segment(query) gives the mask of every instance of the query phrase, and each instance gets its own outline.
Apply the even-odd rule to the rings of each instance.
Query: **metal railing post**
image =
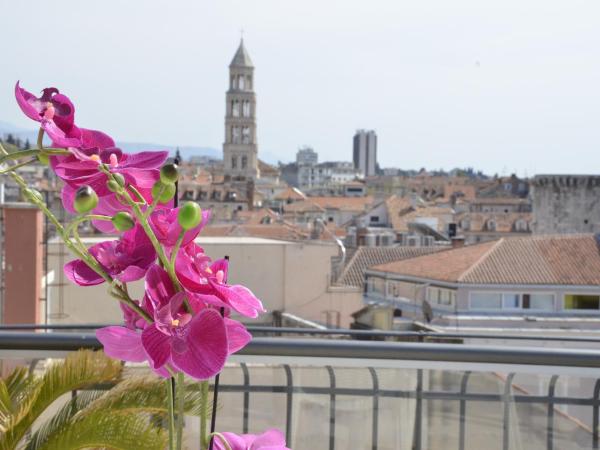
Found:
[[[284,364],[283,367],[286,374],[286,435],[286,441],[288,446],[292,447],[292,431],[293,393],[293,381],[291,368],[288,364]]]
[[[550,380],[548,392],[547,427],[547,450],[553,450],[554,446],[554,400],[556,385],[558,379],[558,375],[553,375]]]
[[[510,373],[507,377],[505,384],[503,398],[504,409],[503,414],[503,450],[509,450],[510,426],[510,412],[511,396],[512,382],[516,373]]]
[[[421,450],[422,442],[422,402],[423,380],[423,370],[418,368],[417,373],[417,382],[415,392],[416,405],[415,406],[415,421],[413,437],[413,443],[412,450]]]
[[[379,383],[378,376],[376,371],[373,367],[369,367],[368,369],[371,375],[373,386],[372,421],[372,450],[377,450],[378,444],[378,431],[379,409]]]
[[[464,450],[465,448],[466,420],[466,398],[468,382],[471,372],[466,370],[461,380],[460,399],[459,424],[459,450]]]
[[[600,379],[598,379],[595,384],[594,388],[593,399],[594,402],[593,407],[593,418],[592,429],[593,449],[595,450],[599,448],[599,435],[598,431],[599,427],[599,417],[600,385]]]
[[[335,450],[335,424],[336,402],[336,395],[335,391],[336,387],[336,379],[334,370],[332,366],[326,366],[329,375],[330,381],[330,406],[329,429],[329,450]]]

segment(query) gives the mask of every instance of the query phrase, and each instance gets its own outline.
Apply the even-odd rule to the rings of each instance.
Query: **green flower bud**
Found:
[[[115,228],[119,231],[125,231],[129,230],[135,226],[135,222],[131,215],[127,212],[122,211],[115,214],[111,220]]]
[[[39,153],[37,156],[39,162],[44,165],[49,165],[49,157],[47,154],[43,153]]]
[[[98,202],[98,197],[96,193],[90,186],[84,185],[79,188],[76,192],[74,201],[73,206],[76,211],[81,214],[84,214],[92,210],[97,206]]]
[[[119,173],[114,173],[113,176],[115,180],[118,184],[119,186],[124,187],[125,185],[125,179],[123,175]]]
[[[158,199],[159,203],[166,203],[174,197],[176,188],[174,184],[164,184],[159,181],[154,184],[152,188],[152,195],[153,199]]]
[[[107,188],[112,192],[118,192],[121,188],[117,182],[113,180],[109,180],[108,182],[107,180]]]
[[[178,216],[178,222],[184,230],[189,230],[196,227],[201,223],[202,219],[202,209],[197,203],[193,202],[187,202],[179,209]]]
[[[175,164],[167,164],[162,167],[160,171],[160,179],[163,184],[172,184],[178,181],[178,166]]]

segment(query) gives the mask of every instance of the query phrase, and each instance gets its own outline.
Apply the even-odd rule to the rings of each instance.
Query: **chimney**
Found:
[[[40,305],[43,264],[43,226],[42,213],[35,207],[27,203],[7,203],[2,206],[4,218],[4,234],[3,238],[4,250],[4,288],[1,317],[2,324],[40,323]]]
[[[464,236],[456,236],[451,239],[452,248],[459,248],[464,247],[465,243],[465,239]]]

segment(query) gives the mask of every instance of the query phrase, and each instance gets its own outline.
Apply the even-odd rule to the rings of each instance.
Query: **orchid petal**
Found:
[[[148,355],[150,362],[151,368],[159,368],[165,365],[170,355],[170,337],[161,332],[156,326],[156,323],[147,327],[142,331],[141,338],[142,343],[145,350]]]
[[[118,326],[110,326],[96,330],[96,336],[103,346],[105,354],[112,358],[132,362],[142,362],[148,359],[143,347],[140,333],[124,327]]]

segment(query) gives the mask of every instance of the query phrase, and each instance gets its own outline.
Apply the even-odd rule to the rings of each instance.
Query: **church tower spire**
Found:
[[[244,180],[255,179],[259,177],[256,132],[256,97],[253,89],[254,81],[254,66],[246,49],[242,38],[238,48],[229,66],[229,88],[226,94],[225,138],[223,146],[224,166],[225,174],[236,180]]]

